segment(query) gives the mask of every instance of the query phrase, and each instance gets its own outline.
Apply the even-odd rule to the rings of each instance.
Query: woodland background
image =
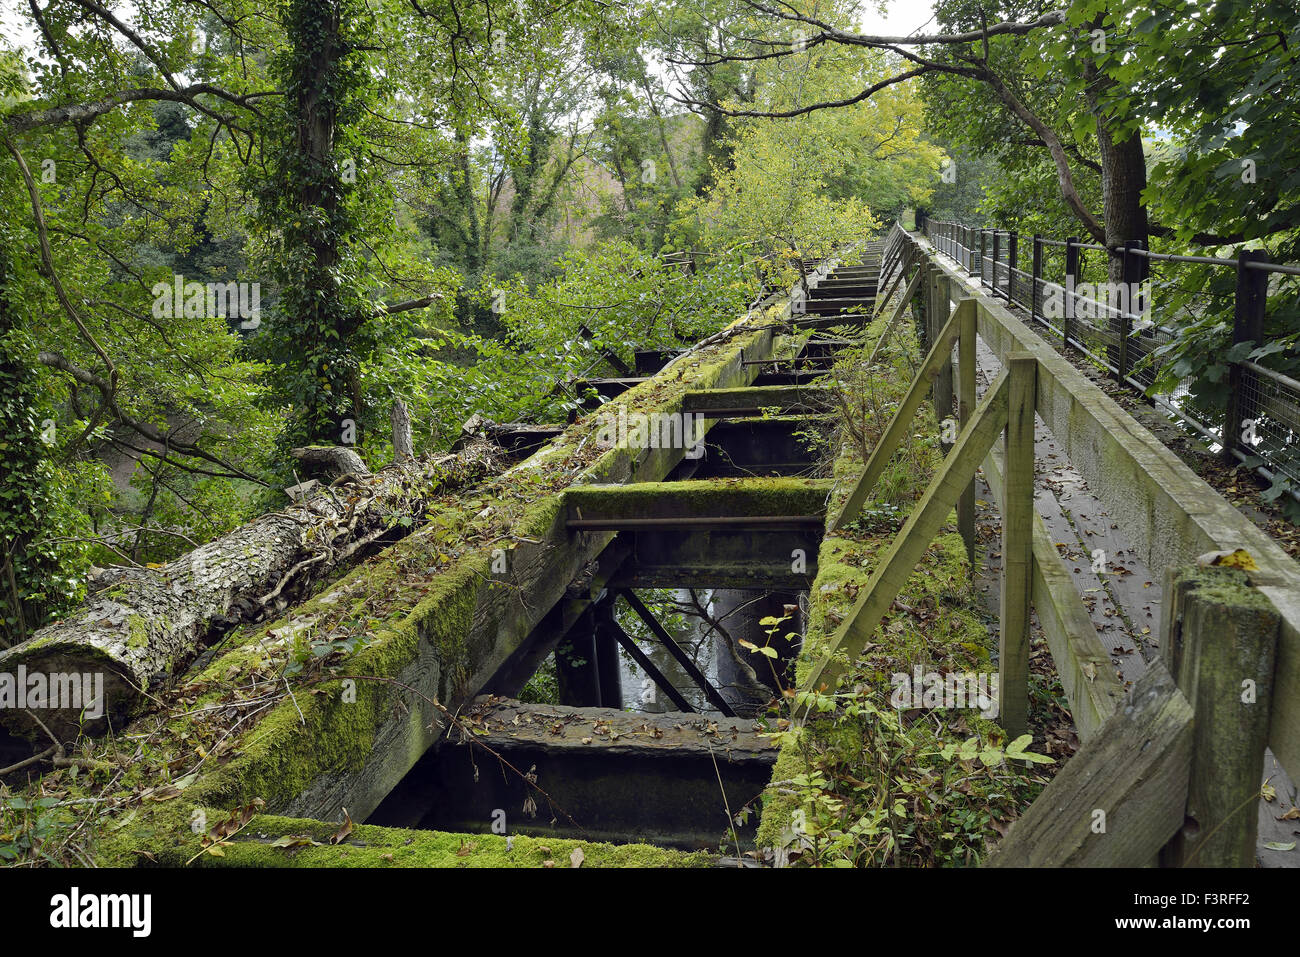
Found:
[[[372,469],[393,460],[389,416],[396,398],[409,407],[418,455],[446,451],[473,412],[498,421],[563,421],[578,398],[568,383],[607,367],[601,354],[689,344],[729,323],[761,295],[796,278],[799,259],[820,257],[922,210],[934,218],[1185,253],[1264,249],[1278,263],[1296,260],[1300,174],[1296,90],[1300,16],[1288,0],[1256,2],[939,0],[919,36],[891,38],[860,33],[861,8],[849,0],[785,3],[754,0],[426,0],[30,0],[5,0],[0,58],[0,646],[15,643],[77,604],[97,568],[162,563],[285,503],[296,446],[351,444]],[[1185,326],[1169,374],[1193,377],[1193,400],[1220,404],[1231,325],[1231,279],[1191,271],[1180,282],[1201,284],[1198,309],[1160,317]],[[201,310],[159,318],[155,285],[186,281],[258,283],[262,309],[256,325]],[[1282,281],[1270,290],[1268,341],[1255,359],[1294,377],[1300,370],[1295,286]]]

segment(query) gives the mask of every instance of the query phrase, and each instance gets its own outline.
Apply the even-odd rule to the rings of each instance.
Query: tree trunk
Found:
[[[1097,121],[1099,144],[1103,171],[1102,178],[1106,245],[1113,249],[1131,241],[1146,246],[1149,239],[1147,209],[1140,198],[1147,183],[1144,152],[1139,133],[1134,133],[1117,142],[1111,136],[1104,118]],[[1122,282],[1122,263],[1118,257],[1110,256],[1110,282]]]
[[[414,457],[412,437],[412,426],[408,410],[403,400],[398,397],[394,398],[390,415],[392,428],[392,441],[394,452],[394,461],[399,464],[411,461]]]
[[[300,503],[266,515],[156,569],[121,569],[99,580],[100,589],[66,619],[37,631],[30,639],[0,654],[0,675],[44,675],[49,676],[102,675],[102,708],[87,703],[84,723],[75,708],[45,708],[35,713],[54,735],[68,741],[80,731],[100,734],[137,712],[150,690],[185,668],[210,638],[238,625],[276,614],[378,539],[393,539],[409,532],[393,519],[421,516],[433,496],[478,480],[501,469],[507,460],[499,448],[481,441],[457,453],[391,466],[373,475],[350,474]],[[42,734],[28,712],[11,704],[0,709],[0,722],[18,733]]]

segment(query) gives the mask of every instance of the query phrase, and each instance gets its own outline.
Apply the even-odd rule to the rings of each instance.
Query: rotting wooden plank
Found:
[[[1275,688],[1268,744],[1293,777],[1300,776],[1300,569],[1280,546],[1233,507],[1074,366],[1007,309],[946,264],[938,262],[962,292],[979,300],[979,335],[1002,360],[1012,351],[1028,351],[1039,358],[1039,413],[1095,496],[1107,507],[1111,519],[1131,535],[1142,559],[1151,569],[1192,565],[1197,555],[1213,550],[1247,549],[1261,569],[1253,576],[1261,593],[1271,601],[1282,617],[1275,672]],[[910,241],[922,251],[933,249],[926,241],[913,236]]]
[[[913,418],[924,400],[930,384],[937,375],[960,329],[963,313],[959,309],[949,320],[944,330],[940,333],[907,392],[866,462],[861,476],[830,526],[830,532],[839,531],[857,517],[889,460],[910,428]]]
[[[652,756],[667,760],[716,755],[720,762],[772,764],[778,751],[758,721],[734,718],[724,721],[670,712],[656,713],[535,704],[486,696],[476,699],[467,710],[467,717],[485,733],[473,737],[496,750],[524,747],[551,751]]]
[[[932,386],[932,403],[938,419],[946,419],[952,415],[954,392],[954,377],[951,357],[953,342],[947,346]],[[947,328],[951,313],[949,309],[948,282],[941,270],[933,270],[931,276],[929,304],[934,313],[931,328],[936,334]],[[960,333],[960,326],[953,338],[954,344]]]
[[[961,432],[956,443],[901,529],[821,658],[812,669],[804,686],[807,691],[832,690],[842,667],[836,660],[838,653],[846,654],[850,662],[859,654],[949,515],[960,493],[1003,429],[1006,422],[1010,389],[1007,372],[1002,372],[990,387],[967,426]]]
[[[1118,711],[1106,722],[1099,734],[1076,753],[1011,828],[988,862],[995,867],[1144,867],[1182,824],[1192,756],[1192,709],[1163,665],[1157,662],[1136,683]]]

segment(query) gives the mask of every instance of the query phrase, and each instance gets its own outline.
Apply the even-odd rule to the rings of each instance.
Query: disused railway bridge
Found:
[[[950,440],[944,461],[838,626],[815,649],[778,645],[780,664],[800,656],[805,690],[832,688],[839,669],[863,648],[924,549],[951,517],[973,553],[977,469],[988,482],[1002,521],[998,638],[1001,720],[1012,735],[1024,728],[1029,618],[1036,611],[1084,745],[1014,826],[992,861],[1007,864],[1228,864],[1254,857],[1254,827],[1229,813],[1258,787],[1266,747],[1293,774],[1300,766],[1300,574],[1289,558],[999,302],[959,273],[922,238],[896,227],[886,239],[841,262],[820,263],[808,284],[764,303],[713,341],[678,354],[638,354],[632,374],[584,383],[609,412],[703,421],[702,456],[692,443],[595,442],[593,415],[567,427],[491,426],[493,438],[520,460],[493,488],[563,470],[572,478],[500,521],[478,501],[395,544],[259,635],[248,635],[188,677],[197,684],[248,666],[261,651],[288,644],[324,610],[399,595],[336,687],[279,702],[234,755],[197,768],[178,801],[127,818],[110,842],[161,863],[185,863],[196,849],[192,814],[217,818],[259,800],[267,813],[208,864],[320,863],[356,853],[359,863],[421,863],[437,838],[382,825],[434,826],[489,833],[501,811],[512,833],[539,832],[693,847],[711,832],[701,817],[744,806],[766,785],[775,752],[751,716],[762,702],[707,675],[638,596],[635,589],[710,587],[733,609],[759,595],[744,622],[785,615],[797,634],[821,600],[819,552],[872,499],[874,483],[925,402]],[[1171,570],[1149,659],[1127,679],[1102,637],[1035,501],[1035,425],[1048,431],[1147,568]],[[865,325],[884,319],[883,337],[897,333],[915,303],[928,356],[864,465],[828,478],[806,478],[813,460],[799,438],[832,412],[834,389],[817,382]],[[559,672],[563,706],[520,705],[511,698],[561,642],[575,651]],[[328,835],[344,812],[371,823],[364,839],[267,858],[277,835]],[[638,690],[621,686],[621,648],[677,710],[649,716],[620,710]],[[683,671],[689,686],[673,683],[619,623],[618,608],[636,617]],[[477,522],[496,536],[443,561],[447,527]],[[515,773],[485,773],[455,745],[467,735],[505,758]],[[1198,555],[1242,549],[1251,556],[1252,572],[1196,567]],[[1098,807],[1109,812],[1104,834],[1092,827]],[[1243,680],[1253,688],[1248,708],[1238,693]],[[422,586],[405,599],[400,588],[415,578]],[[361,847],[388,849],[374,861]],[[779,677],[760,696],[779,695]]]

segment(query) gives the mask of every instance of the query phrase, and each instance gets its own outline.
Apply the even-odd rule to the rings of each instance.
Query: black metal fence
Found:
[[[1300,267],[1269,262],[1259,251],[1246,250],[1235,259],[1156,253],[1133,243],[1113,250],[1072,237],[1065,240],[1022,236],[1007,230],[972,228],[958,223],[924,219],[917,226],[937,250],[953,260],[994,294],[1027,313],[1031,321],[1057,348],[1072,347],[1109,372],[1116,381],[1143,394],[1270,480],[1289,479],[1293,496],[1300,500],[1300,381],[1236,355],[1250,350],[1240,347],[1227,361],[1227,403],[1192,402],[1191,377],[1174,379],[1165,351],[1182,326],[1232,314],[1232,344],[1262,344],[1270,291],[1277,292],[1276,285],[1300,274]],[[1186,271],[1189,266],[1199,267],[1194,277]],[[1161,309],[1154,308],[1157,289]]]

